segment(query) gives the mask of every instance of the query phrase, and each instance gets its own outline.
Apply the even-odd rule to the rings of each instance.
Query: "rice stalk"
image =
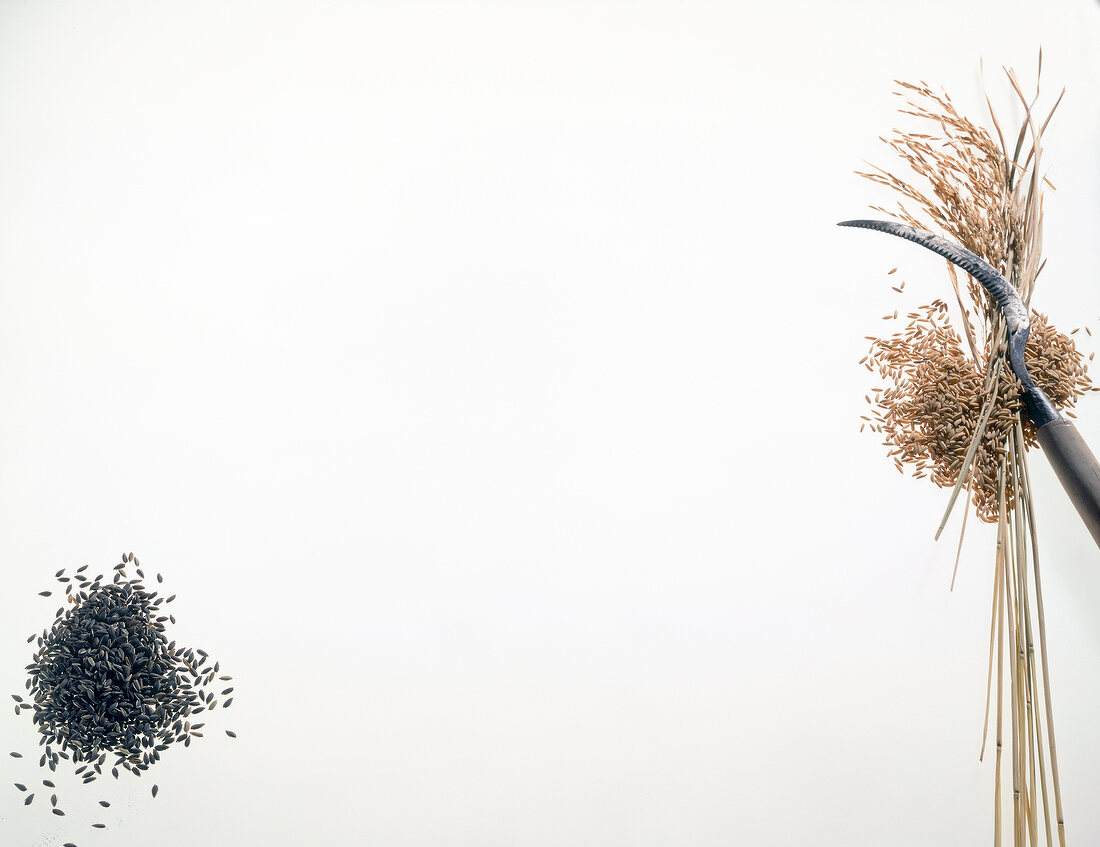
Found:
[[[863,364],[885,381],[872,391],[870,429],[881,437],[893,463],[952,491],[935,537],[939,538],[963,490],[965,509],[951,584],[955,583],[970,507],[980,520],[996,524],[985,712],[979,761],[985,758],[996,664],[994,799],[993,842],[1000,847],[1011,823],[1012,847],[1053,843],[1052,812],[1060,847],[1065,847],[1065,829],[1057,758],[1035,511],[1026,453],[1037,446],[1035,430],[1022,407],[1019,384],[1006,364],[1006,330],[1003,317],[981,286],[968,276],[962,281],[949,263],[949,281],[959,313],[957,332],[943,299],[911,310],[902,329],[890,336],[873,337]],[[902,115],[922,129],[896,130],[882,142],[907,166],[904,177],[873,164],[858,174],[898,194],[895,208],[871,207],[903,222],[936,232],[975,252],[1003,274],[1029,306],[1045,261],[1042,256],[1043,187],[1052,187],[1042,172],[1042,137],[1062,99],[1064,89],[1040,122],[1036,117],[1040,97],[1041,53],[1034,95],[1026,94],[1014,70],[1004,69],[1007,84],[1021,107],[1020,125],[1010,134],[985,95],[993,132],[959,113],[949,95],[922,84],[897,82]],[[1035,381],[1066,416],[1092,385],[1084,358],[1071,337],[1055,329],[1044,315],[1031,308],[1032,327],[1024,358]],[[1008,785],[1003,773],[1006,733],[1010,744],[1011,820],[1003,801]]]
[[[1021,452],[1020,457],[1020,468],[1025,489],[1025,506],[1028,516],[1028,528],[1033,560],[1032,574],[1035,591],[1035,603],[1038,628],[1038,641],[1041,663],[1041,675],[1043,683],[1045,712],[1049,739],[1049,755],[1058,834],[1060,847],[1065,847],[1064,818],[1062,809],[1060,785],[1048,664],[1045,618],[1040,575],[1038,538],[1034,512],[1034,505],[1026,452]]]

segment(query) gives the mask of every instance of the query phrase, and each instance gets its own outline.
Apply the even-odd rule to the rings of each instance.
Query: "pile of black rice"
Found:
[[[181,647],[167,638],[165,625],[176,621],[164,608],[176,598],[146,588],[139,560],[132,553],[124,554],[108,580],[102,573],[93,579],[84,575],[86,564],[69,577],[60,569],[54,578],[65,587],[66,605],[59,608],[51,627],[27,639],[38,644],[25,682],[30,702],[14,694],[17,715],[30,711],[45,749],[38,763],[54,772],[61,760],[70,760],[84,784],[96,781],[110,761],[111,774],[118,780],[120,767],[137,777],[154,765],[171,745],[202,737],[203,722],[192,723],[192,718],[219,706],[213,688],[231,680],[204,650]],[[233,687],[222,688],[223,708],[231,706]],[[61,813],[53,796],[54,814]],[[132,578],[127,575],[128,566],[135,570]]]

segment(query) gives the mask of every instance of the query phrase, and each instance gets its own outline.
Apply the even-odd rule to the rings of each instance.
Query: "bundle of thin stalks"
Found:
[[[1006,329],[1003,318],[982,287],[968,276],[962,284],[949,263],[950,296],[959,310],[961,334],[953,328],[948,304],[941,299],[909,313],[907,328],[888,338],[870,337],[871,349],[863,363],[887,382],[875,390],[866,425],[882,436],[899,471],[906,464],[952,493],[935,537],[939,538],[962,491],[980,519],[996,525],[986,704],[980,758],[985,758],[991,717],[995,752],[994,845],[1065,844],[1034,501],[1026,451],[1035,445],[1035,431],[1021,408],[1019,385],[1006,362]],[[999,270],[1029,305],[1041,267],[1044,176],[1040,172],[1043,134],[1062,96],[1039,122],[1036,116],[1042,55],[1034,95],[1028,97],[1013,70],[1005,70],[1007,81],[1023,109],[1019,128],[1009,144],[987,95],[986,102],[995,135],[958,113],[949,96],[924,84],[897,83],[905,104],[899,111],[927,131],[897,131],[882,141],[902,158],[912,173],[904,179],[877,167],[860,175],[900,193],[896,209],[871,208],[960,243]],[[1059,409],[1068,409],[1091,385],[1084,360],[1071,339],[1034,311],[1026,358],[1029,371]],[[960,553],[969,509],[965,509],[959,541]]]

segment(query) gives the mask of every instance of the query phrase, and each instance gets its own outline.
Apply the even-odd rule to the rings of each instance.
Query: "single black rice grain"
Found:
[[[227,737],[228,736],[232,738],[236,738],[237,737],[236,733],[230,730],[226,730]]]
[[[53,814],[60,816],[64,816],[65,813],[62,810],[55,808],[53,809],[52,810]]]
[[[32,793],[28,795],[28,796],[24,802],[24,805],[30,805],[33,800],[35,795]]]
[[[152,797],[156,797],[158,793],[159,789],[158,785],[154,784],[152,787],[151,791]]]

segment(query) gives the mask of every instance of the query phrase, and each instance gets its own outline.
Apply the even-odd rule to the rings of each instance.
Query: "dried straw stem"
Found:
[[[888,337],[870,337],[871,347],[862,363],[886,381],[867,398],[873,409],[864,420],[881,436],[895,465],[952,490],[938,537],[964,488],[978,518],[997,525],[985,710],[980,757],[984,759],[996,662],[994,816],[993,845],[1000,847],[1005,836],[1003,761],[1006,717],[1011,753],[1012,847],[1035,847],[1042,837],[1053,847],[1052,811],[1060,847],[1066,845],[1055,736],[1034,506],[1026,453],[1037,446],[1034,428],[1021,409],[1020,386],[1005,363],[1006,330],[1002,316],[980,285],[968,276],[962,284],[949,264],[950,280],[963,334],[956,332],[942,299],[908,312],[906,327]],[[948,95],[924,84],[898,83],[898,94],[906,99],[900,113],[923,123],[928,132],[898,131],[883,141],[908,167],[905,179],[874,165],[860,174],[900,195],[895,209],[872,207],[904,222],[941,233],[985,259],[1010,281],[1029,305],[1042,268],[1043,186],[1041,140],[1062,95],[1040,123],[1034,116],[1040,88],[1027,97],[1014,71],[1005,69],[1007,81],[1023,110],[1012,148],[987,96],[994,135],[958,112]],[[1070,337],[1054,329],[1045,316],[1034,310],[1025,360],[1034,380],[1067,416],[1081,395],[1093,389],[1083,357]]]

